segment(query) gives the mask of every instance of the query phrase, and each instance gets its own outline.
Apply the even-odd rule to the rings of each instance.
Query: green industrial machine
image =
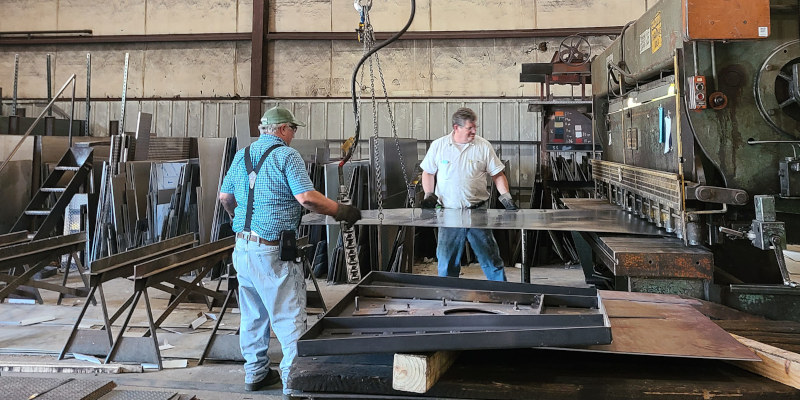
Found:
[[[594,236],[588,240],[612,273],[618,289],[672,292],[695,288],[694,296],[723,300],[741,308],[784,319],[788,311],[800,320],[800,306],[797,311],[749,309],[755,304],[768,309],[776,308],[774,303],[760,303],[766,295],[800,300],[800,291],[788,272],[782,256],[788,242],[800,243],[800,109],[800,3],[796,0],[754,0],[743,2],[716,0],[662,0],[650,8],[641,18],[624,26],[619,37],[591,62],[595,141],[603,146],[602,158],[592,162],[596,194],[675,235],[673,239],[654,239],[652,247],[641,245],[639,267],[619,266],[623,251],[606,238]],[[682,241],[683,251],[674,244]],[[670,245],[657,245],[671,240]]]

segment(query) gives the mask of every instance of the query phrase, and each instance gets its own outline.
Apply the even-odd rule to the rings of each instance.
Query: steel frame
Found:
[[[88,299],[93,297],[95,290],[99,290],[103,309],[104,325],[103,330],[77,330],[86,310],[87,304],[83,308],[64,347],[58,357],[62,360],[68,351],[100,355],[105,355],[104,362],[120,361],[151,362],[157,364],[160,370],[162,365],[156,330],[178,305],[186,299],[190,292],[198,292],[204,295],[222,298],[222,294],[205,290],[197,284],[213,269],[217,263],[229,257],[234,246],[234,239],[230,238],[187,249],[194,243],[194,234],[188,234],[135,250],[96,261],[91,277],[92,286]],[[134,292],[110,319],[102,289],[102,283],[118,277],[129,277],[133,280]],[[176,286],[168,292],[176,292],[166,309],[155,319],[147,292],[147,288],[161,288],[164,282],[170,282]],[[149,329],[143,337],[122,337],[139,302],[144,297]],[[127,310],[124,321],[115,338],[111,331],[111,324]],[[179,277],[193,270],[199,271],[192,281],[177,283]]]
[[[89,283],[82,274],[84,268],[77,253],[83,250],[86,240],[86,232],[81,232],[73,234],[60,236],[20,243],[17,239],[10,241],[14,244],[0,248],[0,270],[10,270],[10,274],[0,274],[0,282],[6,282],[0,290],[0,302],[13,293],[17,293],[20,286],[29,287],[37,301],[42,304],[42,298],[37,289],[43,289],[59,292],[59,305],[64,295],[83,296],[88,289]],[[70,254],[68,265],[75,261],[84,284],[85,288],[74,288],[65,286],[69,269],[67,268],[62,285],[39,281],[34,279],[34,275],[46,267],[50,262],[65,254]],[[27,265],[22,273],[16,273],[17,268],[21,268]],[[11,238],[18,233],[3,236]]]
[[[315,323],[298,341],[298,355],[306,356],[369,353],[434,351],[607,344],[611,342],[610,323],[596,289],[578,288],[425,276],[372,271],[322,318]],[[548,312],[548,308],[558,307],[558,313]]]

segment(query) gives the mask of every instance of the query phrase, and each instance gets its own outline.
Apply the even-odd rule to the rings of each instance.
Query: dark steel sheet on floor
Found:
[[[596,290],[510,283],[377,272],[371,272],[321,319],[303,335],[298,343],[298,354],[303,356],[381,352],[408,352],[585,345],[611,343],[610,327]],[[576,295],[564,294],[571,291],[581,293]],[[559,312],[547,312],[552,307]]]
[[[515,211],[497,210],[417,209],[383,209],[383,219],[379,221],[378,210],[363,210],[361,219],[357,225],[376,225],[497,229],[512,229],[599,232],[662,236],[667,233],[644,220],[620,210],[519,210]],[[303,217],[302,223],[306,225],[332,225],[339,224],[332,217],[311,213]]]
[[[177,392],[134,390],[114,390],[104,396],[103,396],[101,400],[170,400],[176,398]]]
[[[462,352],[448,370],[428,392],[420,394],[392,390],[393,354],[380,354],[312,357],[297,357],[291,373],[292,388],[302,395],[315,398],[362,399],[493,399],[580,400],[593,399],[616,400],[696,400],[706,398],[748,400],[779,400],[800,398],[800,392],[793,388],[754,374],[727,363],[715,360],[643,357],[639,356],[555,351],[540,349],[516,349],[512,350],[485,350]]]
[[[77,379],[66,377],[51,378],[3,376],[0,379],[0,387],[2,391],[0,398],[7,399],[29,399],[33,398],[45,400],[66,399],[97,399],[112,391],[115,386],[114,382],[109,380]]]

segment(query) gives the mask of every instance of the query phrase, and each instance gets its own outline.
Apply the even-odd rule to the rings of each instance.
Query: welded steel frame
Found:
[[[84,270],[77,253],[83,250],[86,240],[86,232],[80,232],[74,234],[52,237],[44,239],[19,243],[0,248],[0,270],[14,270],[27,266],[22,273],[0,274],[0,282],[5,282],[5,286],[0,289],[0,302],[17,291],[20,286],[30,287],[38,302],[43,303],[37,289],[44,289],[58,292],[62,294],[83,296],[88,290],[88,282],[84,281],[85,288],[75,288],[67,287],[65,282],[61,285],[35,280],[34,275],[46,267],[52,261],[65,254],[69,254],[71,260],[75,260],[80,270]]]
[[[107,302],[101,284],[117,278],[133,276],[134,265],[164,256],[164,255],[192,247],[196,243],[194,234],[186,234],[181,236],[107,257],[95,260],[90,264],[89,293],[69,335],[67,340],[58,357],[61,361],[73,347],[79,348],[83,346],[101,346],[96,340],[81,340],[94,336],[90,331],[83,335],[79,330],[79,326],[84,317],[88,307],[94,298],[95,293],[99,293],[104,323],[100,333],[104,331],[107,338],[107,344],[102,345],[105,350],[98,350],[106,355],[113,343],[111,327],[113,323],[130,304],[132,300],[130,299],[121,305],[118,313],[109,318]]]
[[[445,350],[461,350],[608,344],[612,340],[609,320],[597,291],[590,288],[578,288],[425,276],[372,271],[335,306],[298,340],[298,355],[309,356],[387,352],[419,352]],[[481,302],[516,301],[538,295],[544,307],[559,307],[559,313],[515,315],[493,314],[418,316],[381,315],[353,316],[353,311],[358,309],[356,297],[363,298],[392,300],[401,299],[441,299],[445,308],[447,301],[466,301]]]
[[[181,239],[184,243],[177,241],[170,245],[164,245],[159,248],[164,256],[130,263],[124,263],[118,267],[109,266],[97,272],[105,278],[125,276],[129,273],[134,286],[134,292],[121,307],[120,312],[127,310],[124,321],[114,338],[109,329],[77,331],[62,351],[61,358],[69,348],[74,352],[96,355],[105,355],[104,362],[149,362],[158,365],[158,369],[163,368],[156,331],[175,308],[188,297],[189,293],[196,291],[206,294],[198,284],[218,263],[230,257],[234,244],[234,238],[230,238],[175,252],[166,250],[170,248],[182,247],[193,242],[179,237],[172,240]],[[184,285],[162,313],[155,319],[147,291],[148,288],[156,288],[165,282],[169,282],[191,271],[197,271],[192,281]],[[142,337],[122,337],[139,302],[144,297],[149,330]],[[110,327],[110,321],[106,319],[106,328]],[[220,293],[216,293],[220,298],[225,296]],[[108,314],[104,309],[104,319]]]

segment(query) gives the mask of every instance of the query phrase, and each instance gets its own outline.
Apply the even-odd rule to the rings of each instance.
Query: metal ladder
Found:
[[[72,198],[86,181],[92,166],[92,147],[75,146],[68,149],[56,166],[53,172],[49,175],[15,223],[10,232],[26,230],[33,232],[29,239],[34,240],[49,237],[64,213]]]

